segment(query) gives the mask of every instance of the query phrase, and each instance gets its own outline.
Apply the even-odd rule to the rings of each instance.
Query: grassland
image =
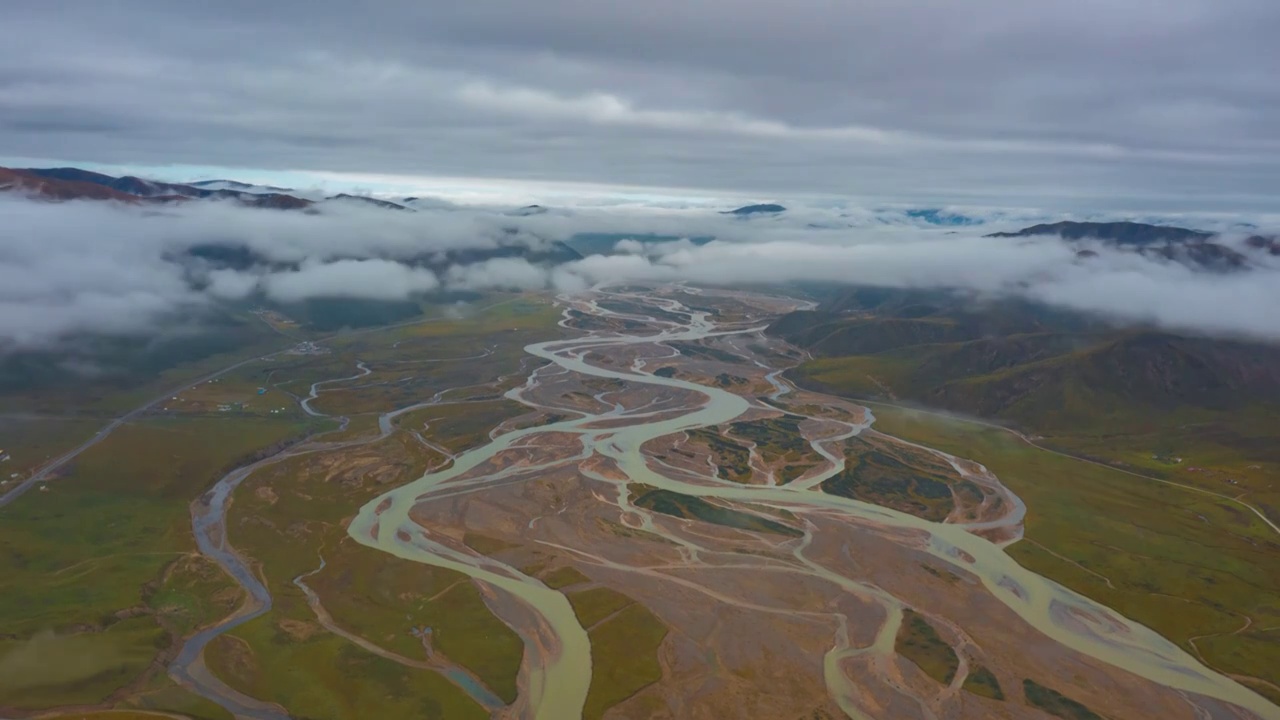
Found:
[[[255,697],[276,701],[289,708],[293,716],[313,718],[361,719],[371,717],[418,717],[432,720],[479,719],[487,717],[486,711],[437,673],[410,668],[362,650],[346,640],[303,625],[290,625],[292,636],[282,629],[277,618],[263,617],[239,627],[234,635],[219,636],[205,651],[208,667],[231,685]]]
[[[592,655],[592,676],[583,713],[584,720],[599,720],[606,711],[662,678],[662,669],[657,657],[658,651],[668,631],[665,625],[647,609],[626,596],[605,587],[568,595],[579,619],[588,632]]]
[[[271,694],[257,695],[295,709],[308,706],[302,696],[309,685],[331,685],[336,681],[321,670],[331,662],[356,662],[355,654],[370,654],[323,631],[294,578],[318,570],[322,556],[326,567],[305,579],[338,626],[390,651],[409,658],[425,659],[425,649],[411,629],[430,626],[434,648],[472,672],[504,700],[514,699],[515,679],[524,648],[518,636],[491,614],[475,586],[460,573],[404,561],[357,544],[346,536],[345,522],[352,512],[384,489],[413,479],[442,458],[401,433],[372,445],[295,458],[253,475],[245,482],[230,513],[230,539],[235,546],[257,561],[273,591],[274,607],[268,615],[231,633],[257,661],[253,674],[243,670],[227,680],[246,693],[263,688]],[[280,686],[271,675],[288,671],[294,655],[306,646],[328,657],[293,672],[294,677],[310,672],[305,681],[297,677]],[[445,709],[463,712],[474,703],[464,695],[445,695],[454,699]],[[410,678],[424,676],[447,682],[431,671],[396,666]],[[376,704],[365,709],[395,716],[404,709],[397,705]],[[438,686],[435,680],[411,681],[418,694]],[[346,710],[334,704],[324,717],[345,717]],[[344,680],[349,687],[364,679],[351,676]],[[382,658],[371,667],[382,668]],[[341,683],[332,692],[341,693]]]
[[[24,712],[74,703],[222,720],[226,713],[176,686],[158,668],[183,635],[229,613],[242,598],[238,589],[221,571],[195,554],[188,505],[224,472],[334,423],[305,418],[288,392],[305,396],[312,382],[354,374],[356,360],[367,360],[380,373],[400,379],[414,368],[399,361],[478,353],[500,336],[490,364],[465,363],[462,373],[483,371],[485,381],[518,369],[522,345],[553,332],[557,313],[542,300],[509,297],[473,318],[330,336],[331,355],[279,356],[241,368],[167,399],[148,417],[123,426],[67,466],[46,492],[34,491],[0,512],[0,613],[4,620],[0,648],[0,710]],[[334,619],[377,641],[395,633],[394,651],[425,653],[421,641],[410,636],[395,597],[381,608],[341,607],[352,575],[358,572],[444,589],[416,622],[433,625],[436,649],[485,678],[507,698],[514,697],[514,678],[523,648],[517,636],[491,614],[473,586],[454,577],[421,577],[423,566],[388,568],[389,556],[366,557],[342,544],[341,522],[371,494],[445,460],[403,432],[389,439],[373,458],[346,457],[327,468],[314,467],[307,486],[246,485],[233,505],[273,524],[249,529],[230,532],[259,561],[280,606],[272,614],[241,628],[243,637],[220,644],[248,650],[234,656],[263,671],[232,682],[245,689],[264,683],[303,717],[363,716],[345,703],[388,708],[388,716],[483,717],[477,704],[436,674],[395,664],[325,632],[301,639],[319,625],[292,577],[316,569],[321,551],[333,563],[328,571],[311,579],[337,608]],[[5,395],[10,408],[66,415],[5,417],[6,438],[17,438],[22,448],[0,470],[26,471],[30,458],[62,452],[99,428],[105,419],[239,359],[267,353],[291,343],[264,326],[246,334],[251,342],[138,376],[26,399]],[[468,378],[437,363],[421,399]],[[370,676],[367,692],[341,686],[358,672]],[[478,441],[475,429],[452,438],[459,443]],[[347,434],[361,431],[358,418]]]
[[[1263,682],[1247,682],[1249,677],[1280,685],[1280,638],[1262,630],[1280,625],[1280,544],[1270,528],[1226,501],[1036,448],[1000,429],[920,412],[875,405],[877,429],[983,463],[1028,504],[1025,539],[1007,549],[1015,560],[1156,630],[1220,671],[1242,676],[1251,687],[1278,702],[1280,697]]]
[[[122,712],[130,710],[175,713],[197,720],[232,720],[232,716],[229,712],[212,702],[194,694],[171,679],[167,674],[158,673],[136,694],[131,696],[117,705]]]
[[[959,667],[959,660],[951,646],[944,641],[930,623],[920,615],[908,609],[904,611],[903,621],[895,641],[895,651],[916,665],[928,676],[943,685],[950,685]]]
[[[165,632],[150,618],[140,617],[117,622],[95,633],[61,634],[43,632],[22,640],[0,641],[0,693],[7,705],[25,708],[51,707],[63,704],[97,703],[143,673],[161,647],[168,643]]]
[[[19,481],[48,461],[91,437],[106,423],[101,419],[71,416],[67,417],[51,417],[32,416],[28,417],[0,417],[0,447],[11,455],[8,461],[0,462],[0,492],[8,485]],[[18,474],[21,478],[11,478],[12,474]]]
[[[234,424],[204,418],[147,419],[126,426],[79,457],[45,492],[33,492],[0,513],[0,612],[8,638],[0,643],[0,667],[14,667],[0,676],[0,707],[38,709],[73,703],[124,702],[123,688],[146,682],[152,660],[169,651],[184,633],[226,611],[238,598],[230,580],[189,555],[194,549],[187,504],[226,471],[271,447],[307,433],[307,426],[287,420],[248,418]],[[17,669],[34,665],[47,670],[37,676]]]
[[[444,404],[424,408],[399,416],[394,424],[400,429],[421,431],[427,425],[426,435],[433,441],[455,453],[487,443],[492,429],[504,421],[528,413],[528,408],[515,402],[503,399],[487,401]]]
[[[588,577],[572,566],[565,566],[544,574],[541,578],[544,583],[549,587],[555,589],[560,589],[591,581]]]
[[[566,595],[576,615],[584,628],[590,629],[602,620],[615,613],[633,602],[631,598],[607,587],[597,587]]]

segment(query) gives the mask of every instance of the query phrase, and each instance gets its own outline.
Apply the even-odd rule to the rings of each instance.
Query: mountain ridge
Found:
[[[963,297],[953,297],[948,304],[939,293],[867,290],[834,295],[816,311],[799,311],[779,317],[766,331],[807,351],[812,358],[794,372],[801,384],[857,397],[896,399],[1007,422],[1038,431],[1076,429],[1103,415],[1119,425],[1166,422],[1174,414],[1187,417],[1222,417],[1264,402],[1280,406],[1280,345],[1185,335],[1152,328],[1117,328],[1089,317],[1009,301],[973,306]]]
[[[211,189],[185,184],[147,180],[133,176],[118,177],[72,167],[22,169],[0,168],[0,191],[20,192],[35,199],[57,202],[73,200],[104,200],[135,204],[164,204],[200,200],[234,200],[248,207],[288,210],[304,210],[314,205],[312,201],[284,193],[272,192],[249,192],[225,188]]]
[[[990,238],[1026,238],[1048,236],[1056,236],[1071,243],[1093,240],[1109,248],[1134,252],[1150,258],[1176,262],[1193,268],[1225,272],[1247,269],[1251,264],[1247,255],[1216,240],[1220,237],[1209,232],[1174,226],[1129,222],[1090,222],[1063,221],[1055,223],[1034,225],[1015,232],[996,232],[983,236]],[[1280,254],[1280,244],[1253,244],[1267,240],[1257,235],[1257,241],[1247,242],[1250,247],[1269,247],[1271,254]],[[1077,251],[1077,259],[1088,260],[1097,257],[1097,252],[1086,247]]]

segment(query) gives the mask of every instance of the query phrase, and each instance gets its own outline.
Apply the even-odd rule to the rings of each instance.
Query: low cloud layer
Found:
[[[574,292],[602,283],[640,281],[724,284],[814,281],[910,288],[953,288],[993,297],[1014,296],[1108,316],[1122,322],[1149,323],[1173,329],[1280,341],[1280,320],[1272,310],[1280,301],[1280,261],[1245,247],[1243,237],[1222,239],[1251,256],[1255,270],[1221,275],[1094,245],[1097,257],[1077,258],[1078,247],[1053,238],[1026,240],[981,237],[994,226],[953,230],[914,224],[870,211],[824,208],[794,209],[781,216],[743,220],[704,209],[614,207],[514,216],[501,209],[455,208],[403,213],[343,205],[312,214],[248,209],[215,201],[156,210],[83,202],[50,204],[0,197],[6,237],[0,245],[0,350],[48,348],[83,335],[146,335],[198,319],[220,303],[243,301],[290,303],[317,297],[386,300],[412,299],[437,290],[540,289]],[[557,243],[579,233],[614,233],[613,254],[567,260]],[[647,233],[685,237],[714,236],[716,241],[652,242]]]

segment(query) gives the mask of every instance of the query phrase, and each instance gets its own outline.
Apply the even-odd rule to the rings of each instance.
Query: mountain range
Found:
[[[82,199],[97,200],[111,200],[133,204],[170,204],[202,199],[233,200],[250,207],[289,210],[305,210],[316,205],[317,201],[292,194],[293,190],[271,186],[259,186],[232,180],[212,180],[187,183],[174,183],[149,180],[133,176],[118,177],[71,167],[58,168],[0,169],[0,190],[24,194],[35,199],[61,201]],[[323,202],[339,202],[367,205],[383,209],[406,210],[411,209],[395,202],[364,196],[341,193],[323,198]]]

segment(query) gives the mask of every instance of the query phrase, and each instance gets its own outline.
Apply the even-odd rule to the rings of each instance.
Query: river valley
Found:
[[[1022,538],[1028,507],[979,463],[880,433],[868,407],[793,387],[782,374],[798,354],[761,332],[765,320],[800,304],[784,297],[671,287],[652,291],[621,288],[559,298],[567,338],[528,344],[525,374],[492,385],[528,414],[495,426],[486,442],[444,456],[420,477],[370,497],[344,521],[348,539],[380,555],[465,576],[523,645],[515,700],[504,704],[469,671],[424,644],[433,667],[493,717],[556,720],[577,717],[642,718],[780,717],[917,718],[1045,717],[1028,704],[1041,688],[1100,717],[1280,718],[1277,707],[1144,626],[1018,565],[1004,550]],[[439,390],[428,400],[381,412],[375,434],[351,441],[316,437],[230,473],[192,508],[199,548],[244,587],[249,598],[237,614],[193,636],[169,669],[171,676],[240,717],[273,720],[290,716],[283,707],[228,686],[205,667],[201,655],[212,640],[271,610],[273,590],[226,536],[239,522],[231,497],[263,468],[311,453],[366,449],[404,430],[398,419],[448,402]],[[657,628],[643,684],[618,656],[642,651],[628,639],[639,628]],[[363,362],[343,375],[314,383],[298,402],[308,414],[327,390],[360,381],[371,372]],[[917,629],[945,667],[940,677],[902,652],[904,638]],[[318,617],[326,600],[298,577]],[[974,691],[976,678],[997,684],[999,699]],[[404,631],[431,636],[407,617]],[[483,548],[467,536],[488,537]],[[552,581],[571,572],[575,582]]]

